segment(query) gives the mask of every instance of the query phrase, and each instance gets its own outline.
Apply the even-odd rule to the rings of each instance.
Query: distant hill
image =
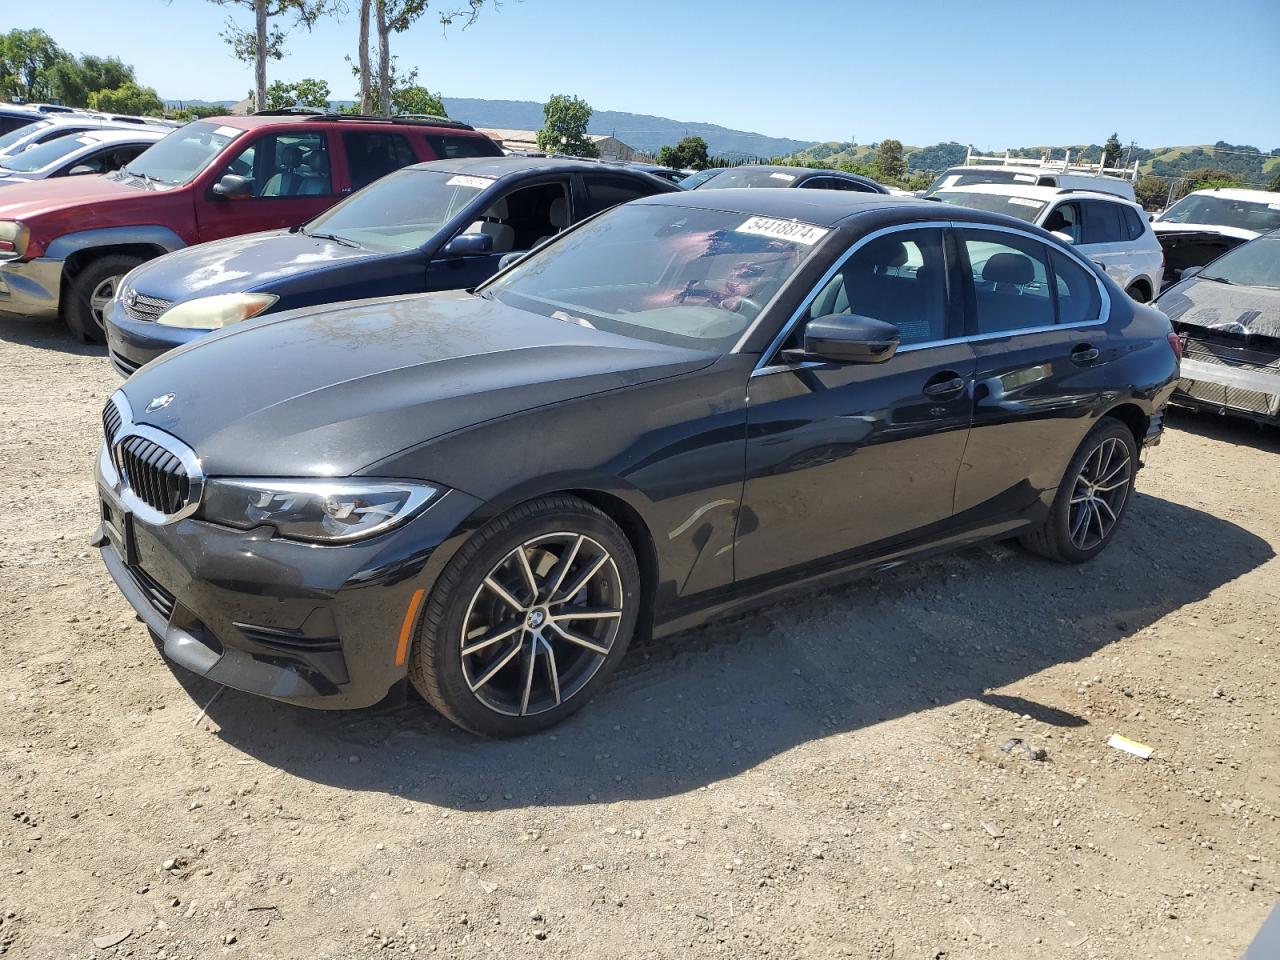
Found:
[[[599,134],[611,134],[634,148],[653,154],[663,145],[675,145],[683,136],[696,135],[705,139],[713,156],[738,155],[756,157],[770,157],[806,148],[813,142],[766,136],[758,133],[736,130],[709,123],[680,121],[656,116],[598,109],[592,116],[588,132]],[[444,103],[450,116],[481,127],[538,130],[544,123],[543,105],[533,101],[456,98],[444,97]]]

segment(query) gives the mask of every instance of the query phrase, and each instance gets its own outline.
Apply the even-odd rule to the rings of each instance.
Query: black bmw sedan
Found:
[[[1019,537],[1031,550],[1063,562],[1088,561],[1113,539],[1129,504],[1141,448],[1156,441],[1178,373],[1178,342],[1163,314],[1134,302],[1096,268],[1046,232],[1004,216],[907,199],[833,191],[743,190],[665,194],[626,204],[575,227],[471,293],[453,292],[364,301],[256,319],[181,349],[130,379],[107,403],[98,469],[101,553],[112,577],[176,663],[228,686],[312,707],[363,707],[410,682],[445,715],[473,732],[506,737],[546,727],[582,706],[616,666],[636,633],[669,634],[797,589],[989,538]]]

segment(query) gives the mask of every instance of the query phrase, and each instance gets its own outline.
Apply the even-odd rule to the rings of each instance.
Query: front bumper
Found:
[[[1180,381],[1171,401],[1178,405],[1269,422],[1280,422],[1280,357],[1273,358],[1273,363],[1267,366],[1243,362],[1231,354],[1238,354],[1244,351],[1219,348],[1212,359],[1184,359],[1181,364]]]
[[[13,313],[41,319],[56,319],[59,311],[62,278],[64,263],[62,259],[37,258],[27,261],[0,261],[0,313]]]
[[[454,490],[404,526],[365,542],[338,546],[319,546],[271,538],[269,530],[238,531],[191,518],[156,527],[130,517],[98,469],[98,486],[104,519],[93,539],[114,582],[149,628],[162,640],[165,657],[197,674],[242,691],[314,708],[358,708],[378,703],[406,674],[407,660],[396,663],[399,638],[416,591],[430,586],[465,535],[464,524],[480,502]],[[131,557],[123,556],[107,526],[114,530],[127,521],[133,528]]]
[[[129,318],[118,300],[111,304],[106,317],[107,340],[110,359],[116,371],[126,378],[141,366],[180,346],[206,335],[212,331],[167,326],[153,321],[140,321]]]

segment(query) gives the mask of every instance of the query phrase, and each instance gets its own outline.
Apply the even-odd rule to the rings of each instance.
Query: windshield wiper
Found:
[[[1234,282],[1222,277],[1209,275],[1200,274],[1203,278],[1214,282],[1218,282],[1227,285],[1235,285]]]
[[[299,231],[304,235],[313,238],[327,240],[337,243],[341,245],[358,249],[362,246],[351,239],[328,233],[315,233],[304,230]]]

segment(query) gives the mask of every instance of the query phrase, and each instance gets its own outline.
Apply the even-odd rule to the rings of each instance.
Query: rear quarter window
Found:
[[[503,156],[501,149],[487,138],[480,136],[467,136],[426,134],[426,142],[437,159],[450,159],[478,157]]]
[[[1136,240],[1142,237],[1146,230],[1146,225],[1137,211],[1129,207],[1122,207],[1123,213],[1123,220],[1124,226],[1127,232],[1128,239],[1132,240]]]

